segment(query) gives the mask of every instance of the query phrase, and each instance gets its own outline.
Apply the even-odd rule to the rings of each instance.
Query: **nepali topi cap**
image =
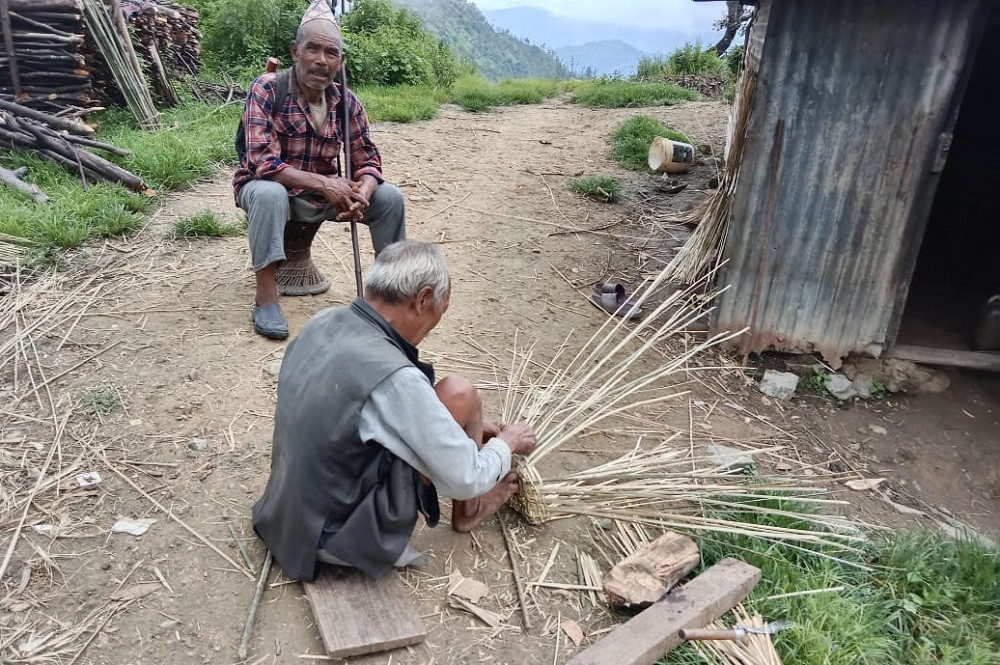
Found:
[[[324,20],[329,21],[336,26],[338,25],[334,14],[326,0],[313,0],[308,7],[303,15],[300,25],[313,20]]]

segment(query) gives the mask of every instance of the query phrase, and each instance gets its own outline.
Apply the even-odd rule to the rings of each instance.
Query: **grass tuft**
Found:
[[[371,122],[381,122],[388,121],[405,123],[434,118],[439,105],[448,101],[448,94],[444,89],[427,86],[367,86],[354,90],[361,101]]]
[[[686,143],[690,143],[690,139],[680,132],[670,129],[654,118],[640,115],[633,117],[622,123],[611,138],[612,152],[613,158],[626,168],[632,170],[648,170],[648,153],[650,144],[656,137],[661,136],[669,139]]]
[[[605,79],[585,85],[571,95],[570,100],[574,103],[592,107],[613,108],[674,105],[686,101],[697,101],[701,96],[696,92],[676,85],[659,82],[639,82]]]
[[[459,79],[452,87],[451,101],[469,111],[480,112],[499,106],[539,103],[560,93],[565,87],[559,81],[543,79],[505,79],[495,84],[477,76],[467,76]]]
[[[180,219],[176,222],[174,228],[175,237],[220,237],[238,235],[243,233],[243,227],[237,223],[225,221],[209,210]]]
[[[574,179],[570,183],[571,187],[581,194],[593,199],[604,202],[613,202],[619,200],[622,190],[620,183],[616,178],[609,176],[593,176]]]

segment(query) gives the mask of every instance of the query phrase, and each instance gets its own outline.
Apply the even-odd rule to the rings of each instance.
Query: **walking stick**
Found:
[[[351,144],[350,127],[350,116],[348,106],[348,92],[345,58],[341,57],[340,76],[341,109],[343,128],[344,176],[348,181],[352,181]],[[350,225],[354,261],[357,295],[360,299],[363,295],[362,279],[357,222],[352,219]],[[346,0],[341,0],[341,17],[346,13]]]

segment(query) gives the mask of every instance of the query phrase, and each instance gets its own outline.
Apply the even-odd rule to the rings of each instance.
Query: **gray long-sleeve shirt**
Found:
[[[441,495],[454,499],[465,500],[480,496],[495,486],[511,468],[511,453],[508,445],[498,438],[493,438],[480,449],[459,425],[438,397],[426,376],[414,367],[405,367],[394,372],[376,386],[363,406],[360,417],[359,432],[363,441],[376,441],[432,481]]]

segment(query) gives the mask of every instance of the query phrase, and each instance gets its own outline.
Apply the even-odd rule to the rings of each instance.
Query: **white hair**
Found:
[[[450,288],[450,277],[443,254],[436,246],[430,243],[402,240],[383,248],[369,269],[366,278],[365,295],[371,295],[393,303],[405,301],[416,296],[421,289],[427,286],[433,287],[435,305],[440,308]]]

